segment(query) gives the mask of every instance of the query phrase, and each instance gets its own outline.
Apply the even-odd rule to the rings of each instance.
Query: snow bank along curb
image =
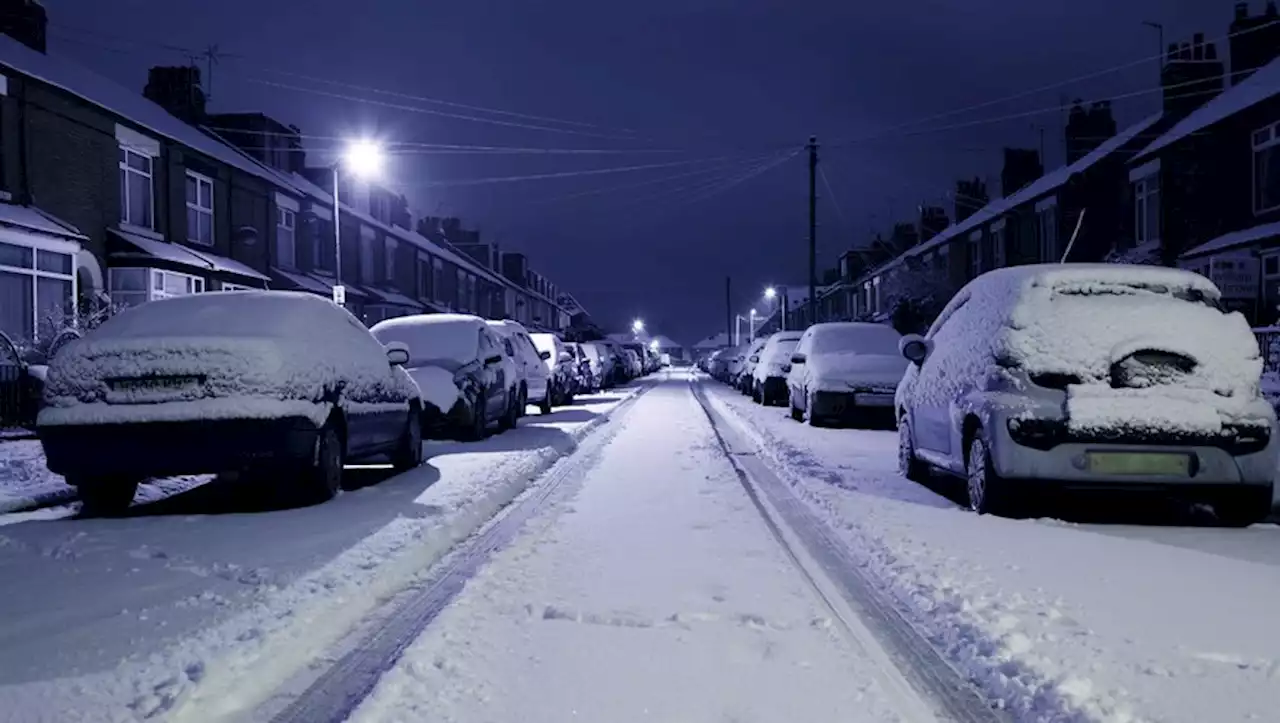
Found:
[[[647,384],[634,389],[618,405],[570,432],[570,444],[510,455],[495,469],[487,468],[482,492],[434,515],[397,518],[324,565],[283,588],[268,588],[260,602],[221,624],[194,635],[144,659],[125,660],[116,669],[80,677],[0,687],[0,721],[11,715],[27,715],[12,720],[49,720],[106,723],[146,720],[209,721],[212,704],[252,705],[318,657],[385,600],[447,554],[456,543],[468,537],[525,490],[534,479],[560,458],[573,452],[579,440],[610,420],[616,409],[649,388]]]
[[[898,579],[892,573],[893,550],[881,539],[852,520],[845,520],[842,537],[853,539],[847,550],[868,578],[895,602],[898,610],[943,657],[980,689],[996,707],[1014,712],[1016,719],[1042,721],[1105,721],[1109,723],[1137,723],[1141,718],[1129,716],[1125,710],[1098,710],[1089,701],[1093,691],[1081,690],[1076,697],[1058,681],[1042,675],[1032,666],[1018,660],[1017,649],[997,631],[989,631],[963,619],[956,611],[932,604],[931,592]],[[786,443],[760,432],[713,391],[706,395],[711,404],[734,429],[753,442],[759,454],[789,486],[798,499],[827,519],[833,518],[833,510],[806,489],[803,476],[796,473],[779,453]],[[1080,684],[1087,688],[1089,682],[1081,679]]]
[[[18,512],[24,512],[66,503],[76,500],[78,497],[74,488],[62,486],[63,487],[53,487],[33,493],[16,496],[0,493],[0,515]]]

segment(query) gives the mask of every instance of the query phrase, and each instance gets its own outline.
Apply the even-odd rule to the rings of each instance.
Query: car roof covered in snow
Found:
[[[463,314],[419,314],[392,318],[377,323],[371,329],[371,333],[382,343],[401,342],[409,346],[411,367],[433,364],[450,361],[456,364],[465,364],[477,358],[479,347],[479,330],[484,327],[484,320],[475,316]]]
[[[975,289],[997,286],[1047,286],[1054,287],[1087,283],[1099,283],[1133,285],[1148,287],[1158,286],[1199,291],[1208,299],[1217,300],[1222,294],[1209,279],[1188,270],[1151,265],[1092,263],[1068,263],[1064,264],[1033,264],[1001,268],[983,274],[970,282],[969,287]]]
[[[363,326],[350,314],[323,297],[303,292],[252,290],[196,294],[152,301],[126,309],[113,316],[92,332],[89,336],[142,337],[218,336],[239,337],[312,338],[338,329],[363,330]]]

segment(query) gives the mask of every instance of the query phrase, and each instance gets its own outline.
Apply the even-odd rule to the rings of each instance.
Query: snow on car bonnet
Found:
[[[149,302],[122,311],[59,352],[49,370],[45,408],[40,414],[39,424],[67,424],[118,421],[158,421],[161,417],[175,419],[309,414],[321,422],[328,413],[323,401],[341,387],[343,404],[380,404],[392,397],[417,396],[406,376],[390,374],[384,351],[352,315],[319,296],[289,292],[245,291],[193,295]],[[191,378],[193,383],[159,393],[122,387],[116,381],[148,377]]]
[[[995,345],[996,358],[1023,369],[1040,386],[1065,388],[1069,394],[1067,410],[1072,428],[1082,429],[1155,429],[1213,432],[1255,409],[1262,363],[1256,341],[1243,315],[1219,310],[1220,292],[1207,278],[1177,269],[1117,265],[1064,265],[1033,267],[1039,271],[1025,275],[1004,328]]]

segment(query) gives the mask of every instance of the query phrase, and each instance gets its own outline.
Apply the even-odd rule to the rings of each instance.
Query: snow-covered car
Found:
[[[578,367],[579,391],[591,394],[598,393],[601,389],[602,380],[601,371],[601,366],[598,353],[595,349],[584,343],[574,342],[569,345],[577,359]]]
[[[566,343],[553,333],[534,333],[529,336],[540,354],[547,355],[542,360],[550,375],[550,390],[549,395],[552,405],[558,406],[571,404],[577,387],[577,358],[569,349]]]
[[[379,322],[370,329],[373,336],[384,344],[400,342],[408,349],[409,361],[403,366],[419,388],[422,399],[422,427],[427,437],[455,437],[471,440],[482,439],[495,421],[501,431],[517,425],[516,408],[503,362],[504,352],[502,341],[480,317],[462,314],[426,314],[397,317]]]
[[[619,361],[612,346],[602,341],[585,343],[589,349],[593,350],[600,364],[601,388],[605,389],[613,387],[620,383],[621,372],[619,368]]]
[[[591,364],[596,383],[593,392],[598,392],[611,386],[610,380],[612,375],[612,362],[607,350],[600,344],[593,342],[585,342],[580,345]]]
[[[818,426],[829,421],[858,422],[869,412],[880,412],[889,417],[892,413],[895,390],[908,365],[897,348],[901,335],[891,327],[883,324],[856,322],[817,323],[804,331],[790,359],[791,368],[787,376],[788,397],[792,417],[798,420],[807,419],[810,425]]]
[[[642,376],[644,372],[642,359],[637,352],[629,347],[622,350],[627,367],[627,374],[630,379],[634,379]]]
[[[734,382],[734,386],[742,393],[748,395],[752,393],[754,371],[760,359],[759,355],[768,341],[768,337],[761,337],[752,341],[746,353],[745,358]]]
[[[721,381],[729,385],[733,385],[741,371],[746,358],[749,345],[745,343],[734,347],[726,353],[727,357]]]
[[[802,335],[801,331],[779,331],[768,337],[752,372],[752,395],[755,401],[767,407],[787,398],[787,375],[791,367],[790,358]]]
[[[908,478],[921,479],[932,468],[967,478],[969,504],[975,511],[1018,515],[1037,505],[1049,490],[1074,487],[1160,493],[1213,505],[1222,524],[1247,526],[1270,512],[1277,459],[1276,413],[1259,391],[1262,363],[1258,344],[1242,314],[1223,311],[1218,288],[1208,279],[1188,271],[1153,266],[1060,264],[1011,267],[982,274],[958,292],[924,336],[904,336],[900,352],[912,363],[897,390],[900,465]]]
[[[267,482],[286,484],[300,501],[321,502],[339,493],[344,462],[389,456],[399,470],[421,463],[420,391],[402,367],[409,355],[401,343],[385,347],[349,312],[316,295],[290,292],[240,291],[186,296],[149,302],[120,312],[59,351],[50,364],[37,428],[49,469],[77,488],[87,509],[110,513],[128,507],[141,480],[159,476],[246,471]]]
[[[520,416],[524,414],[526,405],[531,404],[537,405],[541,413],[547,414],[551,413],[550,375],[542,353],[537,349],[524,326],[518,322],[510,320],[489,320],[489,324],[492,329],[510,342],[522,384],[522,395],[524,403],[519,406]]]

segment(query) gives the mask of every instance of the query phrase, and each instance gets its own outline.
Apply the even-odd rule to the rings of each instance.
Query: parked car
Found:
[[[608,350],[602,345],[596,342],[582,343],[582,348],[587,354],[593,369],[597,382],[596,392],[611,387],[613,375],[612,368],[613,362]]]
[[[316,295],[288,292],[238,291],[186,296],[154,301],[124,310],[58,352],[50,364],[37,428],[49,469],[77,488],[87,511],[116,512],[129,506],[140,482],[149,477],[234,471],[270,471],[259,479],[287,486],[301,501],[325,501],[339,492],[345,462],[389,456],[398,470],[421,464],[421,399],[417,387],[402,367],[410,357],[402,343],[384,347],[349,312]]]
[[[720,381],[726,384],[732,385],[740,372],[742,365],[746,358],[747,345],[741,344],[730,349],[726,354],[726,362],[721,375]]]
[[[614,347],[605,341],[589,342],[588,346],[594,349],[600,358],[602,382],[602,388],[607,389],[616,386],[624,381],[619,359]]]
[[[908,477],[921,480],[932,468],[966,478],[969,506],[977,512],[1019,515],[1040,505],[1049,490],[1078,487],[1160,493],[1211,504],[1224,525],[1249,525],[1270,513],[1277,459],[1276,414],[1259,390],[1262,362],[1258,344],[1242,314],[1222,310],[1219,289],[1205,277],[1181,269],[1113,264],[1057,264],[1009,267],[980,275],[957,293],[924,336],[905,336],[899,346],[911,365],[897,389],[900,465]]]
[[[569,350],[567,344],[554,334],[546,333],[537,333],[529,335],[540,355],[546,355],[542,361],[547,368],[550,376],[550,390],[548,395],[553,406],[571,405],[577,388],[576,358]]]
[[[551,413],[550,381],[550,372],[544,363],[545,359],[535,346],[526,329],[519,322],[508,320],[490,320],[489,324],[496,332],[510,341],[523,386],[524,404],[520,405],[520,416],[524,414],[526,405],[531,404],[538,405],[540,413],[547,414]]]
[[[639,354],[634,350],[630,348],[623,349],[624,358],[627,366],[627,374],[629,379],[634,379],[643,376],[644,372],[643,363]]]
[[[780,331],[771,335],[758,355],[758,359],[752,373],[752,395],[755,401],[765,406],[770,406],[788,398],[787,375],[791,368],[790,357],[797,346],[802,335],[801,331]]]
[[[382,344],[401,343],[408,349],[409,359],[404,367],[419,389],[423,402],[421,411],[423,435],[431,438],[450,437],[471,440],[483,439],[491,425],[496,424],[500,431],[515,427],[518,420],[517,409],[504,360],[503,342],[480,317],[462,314],[425,314],[398,317],[380,322],[371,328],[371,332]]]
[[[748,395],[752,394],[753,377],[755,368],[760,359],[759,355],[768,340],[766,336],[752,341],[746,352],[745,357],[734,383],[735,387],[743,394]]]
[[[601,391],[603,379],[602,374],[602,366],[598,351],[587,343],[572,343],[572,347],[578,360],[579,378],[581,389],[588,393],[594,394]]]
[[[610,360],[609,386],[616,386],[626,383],[630,378],[630,368],[620,345],[610,340],[598,342],[602,347]]]
[[[792,417],[797,420],[807,419],[810,425],[817,426],[830,422],[859,422],[870,412],[878,412],[891,419],[895,390],[907,367],[898,350],[899,333],[891,327],[883,324],[855,322],[834,322],[814,324],[803,332],[791,357],[791,367],[787,377],[789,404]]]

